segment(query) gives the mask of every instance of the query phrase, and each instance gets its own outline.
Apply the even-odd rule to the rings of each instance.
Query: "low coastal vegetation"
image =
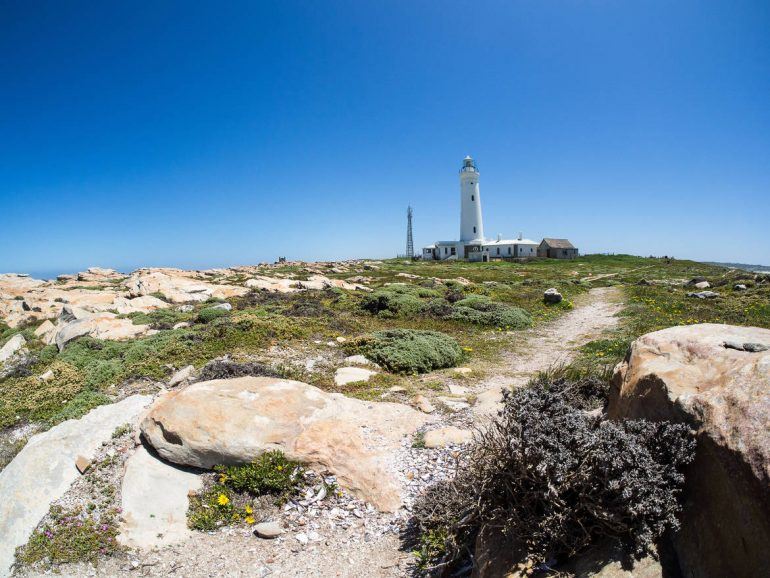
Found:
[[[304,470],[299,464],[287,459],[279,450],[264,453],[251,463],[243,466],[216,466],[214,474],[207,477],[204,489],[189,497],[188,526],[192,529],[203,531],[211,531],[225,525],[241,524],[252,525],[256,523],[254,499],[269,495],[278,505],[296,494],[301,486]]]

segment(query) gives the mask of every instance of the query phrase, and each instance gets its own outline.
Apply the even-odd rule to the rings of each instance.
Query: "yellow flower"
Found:
[[[219,479],[219,483],[223,484],[227,481],[228,477],[227,475],[223,474],[221,474]]]
[[[275,468],[279,471],[282,471],[283,467],[284,466],[279,465]]]
[[[250,515],[245,518],[244,517],[244,521],[248,524],[251,525],[255,523],[255,518],[252,516]]]
[[[221,493],[218,495],[217,502],[219,505],[223,506],[227,505],[230,501],[228,497],[225,494]]]
[[[247,514],[251,514],[253,513],[253,509],[250,504],[245,506],[245,511]]]

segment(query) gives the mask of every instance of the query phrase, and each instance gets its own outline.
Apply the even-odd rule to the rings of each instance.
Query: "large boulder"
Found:
[[[26,343],[26,341],[22,334],[16,334],[7,341],[0,349],[0,364],[4,363],[10,359],[15,355],[22,350]]]
[[[686,472],[681,529],[673,540],[684,576],[695,578],[721,576],[757,576],[770,569],[770,467],[770,350],[758,351],[754,345],[770,345],[770,330],[714,324],[703,324],[671,328],[642,336],[634,342],[626,359],[616,367],[608,411],[610,419],[635,419],[666,420],[689,424],[697,434],[696,458]],[[735,344],[750,345],[736,349]]]
[[[164,298],[173,303],[202,302],[214,298],[226,299],[231,297],[243,295],[248,292],[248,288],[231,285],[212,283],[191,277],[192,273],[176,269],[141,269],[131,274],[124,284],[128,290],[131,297],[147,296],[156,293],[162,294]]]
[[[301,382],[265,377],[242,377],[200,382],[166,394],[157,401],[141,424],[143,436],[157,451],[160,456],[176,464],[207,468],[220,464],[245,464],[269,450],[279,449],[290,458],[311,466],[332,471],[342,485],[384,511],[393,511],[401,507],[400,487],[391,464],[394,453],[400,448],[403,438],[428,420],[423,414],[401,404],[367,402],[329,393]]]

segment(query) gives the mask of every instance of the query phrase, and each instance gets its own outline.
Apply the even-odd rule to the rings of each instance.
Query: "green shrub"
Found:
[[[425,373],[437,369],[456,366],[462,357],[462,350],[456,341],[448,335],[439,332],[404,329],[394,329],[376,332],[355,342],[353,346],[368,358],[391,372],[405,374]]]
[[[409,316],[418,314],[422,306],[421,300],[415,295],[388,290],[378,290],[364,298],[361,305],[362,308],[372,314],[384,317]]]
[[[303,470],[298,463],[287,459],[282,452],[276,450],[264,453],[251,463],[243,466],[218,466],[214,469],[220,474],[220,483],[238,492],[246,492],[254,496],[268,494],[272,495],[287,496],[295,492],[301,479]]]
[[[520,308],[493,301],[488,297],[480,295],[471,295],[461,300],[456,302],[449,317],[454,320],[507,329],[521,329],[531,325],[531,317],[526,311]]]
[[[48,421],[50,425],[53,425],[69,419],[78,419],[93,409],[101,405],[112,403],[112,399],[101,393],[89,390],[85,390],[80,392],[67,402],[61,410],[50,417]]]
[[[230,313],[228,310],[214,308],[212,307],[200,309],[196,318],[196,322],[206,324],[218,318],[226,316]]]
[[[147,312],[139,312],[128,315],[134,325],[150,325],[152,329],[165,330],[171,329],[177,322],[189,320],[192,314],[182,312],[172,308],[165,308]]]
[[[84,379],[84,383],[87,387],[96,389],[115,382],[122,372],[122,365],[119,359],[113,359],[103,360],[99,359],[89,364],[83,369]]]
[[[239,466],[216,466],[217,483],[205,487],[202,491],[189,496],[188,527],[202,531],[211,531],[221,526],[242,523],[250,525],[255,523],[252,502],[254,497],[265,495],[276,496],[279,503],[296,494],[303,479],[304,469],[296,462],[289,460],[279,450],[264,453],[250,464]]]

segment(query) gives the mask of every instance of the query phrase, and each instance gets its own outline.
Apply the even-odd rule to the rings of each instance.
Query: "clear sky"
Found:
[[[486,234],[568,237],[584,252],[622,252],[770,264],[770,1],[690,0],[403,1],[89,2],[0,0],[0,271],[67,272],[93,265],[130,269],[140,266],[220,266],[286,258],[307,260],[391,256],[404,250],[406,205],[414,206],[417,246],[459,235],[459,166],[466,153],[478,159]]]

